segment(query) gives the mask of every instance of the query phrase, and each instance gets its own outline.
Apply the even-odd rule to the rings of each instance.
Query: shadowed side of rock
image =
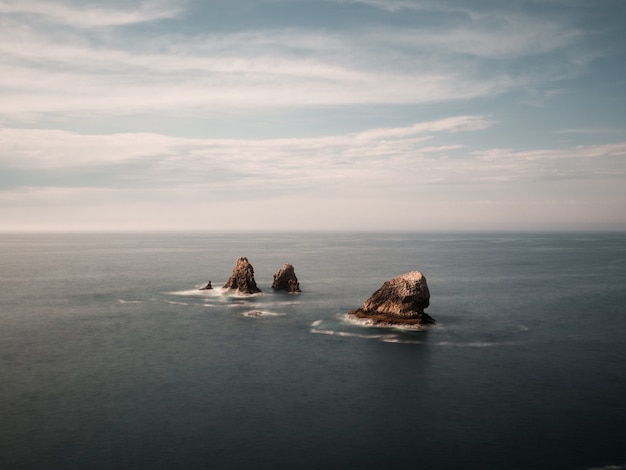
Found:
[[[296,276],[294,267],[291,264],[285,263],[279,271],[274,274],[273,280],[272,289],[281,290],[292,293],[301,293],[298,280]]]
[[[423,311],[429,306],[430,293],[427,286],[426,279],[420,271],[414,271],[396,277],[387,281],[358,309],[348,312],[349,316],[370,321],[375,325],[386,326],[416,326],[434,324],[435,320]]]
[[[248,259],[244,257],[238,258],[232,274],[228,281],[223,287],[227,289],[235,289],[241,293],[252,294],[262,292],[258,287],[254,278],[254,270]]]

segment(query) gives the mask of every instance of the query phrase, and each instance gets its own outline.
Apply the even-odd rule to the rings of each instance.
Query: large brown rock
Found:
[[[349,312],[348,315],[356,318],[366,320],[376,326],[416,326],[434,324],[435,320],[423,311],[429,306],[430,296],[425,276],[420,271],[413,271],[388,280],[358,309]]]
[[[292,293],[297,293],[301,292],[298,280],[295,274],[294,268],[291,264],[285,263],[279,271],[274,274],[272,287],[273,289],[282,290]]]
[[[254,276],[254,270],[248,259],[244,257],[238,258],[232,274],[228,281],[223,287],[227,289],[235,289],[241,293],[252,294],[262,292],[257,286]]]

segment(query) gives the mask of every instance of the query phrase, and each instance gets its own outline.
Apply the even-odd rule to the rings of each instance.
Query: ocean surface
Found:
[[[626,469],[626,234],[362,233],[164,233],[144,234],[0,235],[0,469],[486,469]],[[387,279],[415,269],[424,272],[432,295],[428,312],[439,324],[422,332],[369,328],[345,321],[343,314],[361,305]],[[244,297],[197,289],[211,279],[214,288],[225,284],[239,255],[250,259],[262,295]],[[272,274],[287,262],[293,264],[303,292],[299,295],[271,292]]]

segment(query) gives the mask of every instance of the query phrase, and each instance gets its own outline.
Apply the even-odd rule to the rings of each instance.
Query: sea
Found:
[[[0,234],[0,469],[326,469],[626,469],[626,233],[331,233],[210,232],[198,233]],[[388,279],[416,269],[425,275],[431,295],[428,312],[438,323],[421,331],[369,327],[346,320],[345,313],[359,306]],[[252,263],[261,294],[246,297],[221,290],[240,255]],[[285,263],[293,264],[302,292],[298,295],[271,290],[274,274]],[[198,290],[211,279],[214,290]]]

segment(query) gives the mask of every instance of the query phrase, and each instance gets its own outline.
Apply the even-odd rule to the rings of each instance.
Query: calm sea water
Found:
[[[320,468],[397,469],[559,469],[626,468],[626,234],[283,234],[231,234],[0,235],[0,469],[316,469]],[[440,324],[420,333],[367,328],[345,322],[341,315],[360,304],[387,279],[417,268],[426,275],[432,298],[428,311]],[[263,294],[255,297],[239,297],[195,290],[210,279],[217,288],[227,280],[238,256],[248,256]],[[272,275],[287,261],[294,265],[304,293],[297,295],[271,293]]]

